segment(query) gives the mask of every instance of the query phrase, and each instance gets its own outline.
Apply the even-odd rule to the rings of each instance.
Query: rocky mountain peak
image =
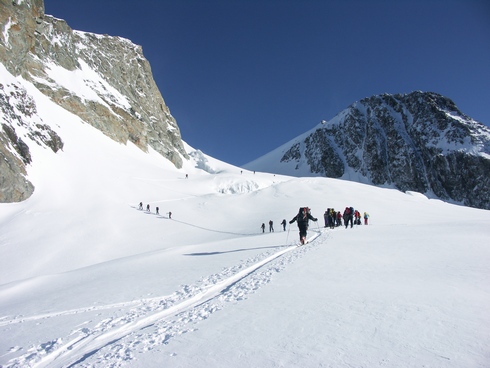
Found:
[[[432,197],[448,200],[469,206],[490,209],[490,129],[462,113],[450,99],[436,93],[416,91],[408,94],[386,94],[369,97],[354,103],[331,120],[292,140],[264,157],[250,163],[246,167],[253,170],[261,170],[292,175],[318,175],[396,188],[403,191],[417,191]]]
[[[142,48],[123,38],[76,31],[72,30],[65,21],[44,14],[44,4],[42,0],[0,0],[0,62],[11,75],[29,82],[58,105],[80,117],[82,121],[92,125],[117,142],[126,144],[129,140],[145,152],[151,147],[180,168],[184,159],[188,159],[180,134],[179,128],[153,79],[150,65],[143,55]],[[26,170],[24,157],[28,151],[29,141],[45,144],[48,139],[33,141],[32,137],[48,137],[57,142],[54,149],[61,149],[63,139],[43,121],[50,120],[45,116],[32,117],[36,114],[35,102],[27,93],[21,82],[4,83],[0,80],[0,107],[3,128],[0,132],[2,162],[0,166],[2,177],[9,177],[0,196],[0,202],[24,200],[32,193],[32,187],[25,178]],[[28,137],[18,133],[20,127],[30,132]],[[22,156],[15,147],[24,147]],[[22,187],[7,183],[22,182]],[[30,111],[30,117],[25,116],[22,111]]]

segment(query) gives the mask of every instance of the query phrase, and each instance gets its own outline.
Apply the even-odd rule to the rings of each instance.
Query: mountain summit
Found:
[[[132,142],[145,152],[152,148],[180,168],[184,159],[188,159],[177,124],[161,95],[152,75],[150,65],[143,55],[142,48],[123,38],[75,31],[70,28],[65,21],[44,14],[44,4],[42,0],[0,0],[0,24],[2,28],[0,35],[0,170],[2,174],[0,181],[0,202],[20,201],[29,197],[35,188],[28,178],[26,166],[36,159],[31,155],[32,147],[38,145],[50,149],[55,153],[64,148],[63,137],[58,127],[51,125],[49,113],[41,113],[32,95],[40,93],[48,97],[51,102],[78,116],[82,122],[92,125],[114,140],[123,144]]]
[[[394,188],[404,191],[417,191],[432,197],[453,201],[467,206],[490,209],[490,129],[462,113],[450,99],[435,93],[417,91],[407,94],[386,94],[369,97],[354,103],[328,122],[324,121],[312,129],[260,158],[245,165],[247,169],[299,176],[323,176]]]

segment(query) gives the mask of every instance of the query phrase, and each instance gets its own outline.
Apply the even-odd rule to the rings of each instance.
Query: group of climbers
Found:
[[[342,225],[342,219],[346,229],[350,225],[351,229],[355,225],[361,225],[361,213],[352,207],[346,207],[342,215],[341,211],[337,211],[333,208],[329,208],[325,211],[324,216],[325,226],[332,229]],[[309,220],[315,221],[319,220],[311,215],[310,208],[306,207],[301,207],[298,213],[289,223],[297,222],[299,230],[300,243],[305,245]],[[369,214],[365,211],[363,216],[364,220],[364,225],[368,225]],[[269,231],[273,233],[272,220],[269,223]],[[281,224],[286,231],[286,220],[282,220]],[[263,223],[261,227],[263,232],[265,232],[265,224]]]
[[[150,204],[147,204],[146,208],[146,212],[151,213]],[[160,215],[160,212],[159,207],[156,207],[155,210],[156,211],[155,213],[156,215]],[[143,204],[144,203],[140,202],[138,208],[139,210],[143,210]],[[171,219],[172,214],[173,213],[169,211],[167,214],[169,219]]]
[[[350,225],[351,229],[355,225],[361,225],[361,213],[357,210],[352,207],[346,207],[343,213],[337,211],[333,208],[327,208],[324,214],[325,228],[333,228],[342,226],[342,221],[343,219],[343,224],[346,228]],[[365,211],[363,216],[364,220],[364,225],[368,225],[369,214]]]

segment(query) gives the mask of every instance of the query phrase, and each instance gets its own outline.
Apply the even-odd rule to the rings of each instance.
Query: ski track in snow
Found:
[[[18,316],[13,319],[0,321],[0,326],[57,317],[67,315],[116,308],[130,308],[121,316],[112,316],[101,321],[92,328],[78,326],[65,338],[59,338],[30,347],[27,353],[9,361],[5,368],[32,367],[38,368],[47,367],[89,367],[100,366],[116,368],[126,365],[135,358],[135,353],[142,353],[168,344],[173,337],[196,330],[196,324],[200,321],[209,318],[211,314],[222,309],[227,305],[246,299],[248,294],[253,293],[262,286],[270,282],[274,274],[279,272],[290,264],[325,241],[312,242],[319,237],[327,239],[329,232],[320,230],[311,230],[314,234],[309,238],[307,246],[286,245],[279,251],[269,251],[248,259],[235,266],[227,268],[220,273],[205,277],[192,285],[185,285],[178,291],[169,296],[157,297],[102,306],[84,308],[26,317]],[[21,347],[14,347],[12,353]]]

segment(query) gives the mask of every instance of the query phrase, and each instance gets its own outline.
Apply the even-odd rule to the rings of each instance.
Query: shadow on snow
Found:
[[[254,250],[269,249],[283,248],[284,246],[285,245],[281,245],[279,246],[268,246],[264,247],[248,248],[244,248],[226,251],[205,252],[193,253],[183,254],[186,256],[205,256],[218,255],[222,254],[238,252]]]

